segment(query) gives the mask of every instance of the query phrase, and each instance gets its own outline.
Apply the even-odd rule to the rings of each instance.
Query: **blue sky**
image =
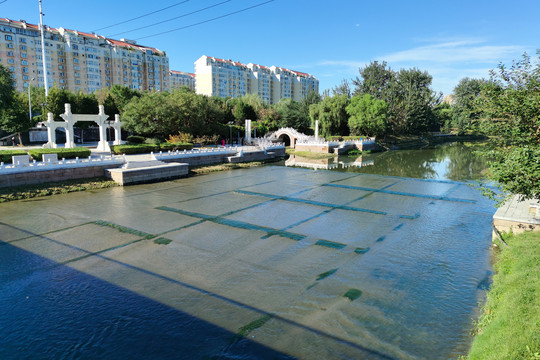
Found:
[[[392,69],[416,67],[433,75],[433,89],[449,95],[462,77],[487,78],[489,70],[495,68],[499,62],[509,63],[526,52],[535,55],[540,37],[538,18],[540,11],[540,0],[487,1],[481,0],[460,1],[394,0],[365,1],[359,0],[314,1],[302,0],[276,0],[263,4],[266,0],[183,0],[144,1],[134,0],[97,0],[87,1],[43,0],[44,23],[52,27],[61,27],[89,32],[143,15],[167,7],[171,8],[120,25],[96,31],[99,35],[137,40],[141,44],[156,47],[167,52],[172,70],[194,72],[194,60],[203,55],[269,66],[274,65],[312,74],[319,79],[321,92],[358,75],[358,69],[373,60],[386,61]],[[31,23],[39,23],[38,0],[8,0],[0,4],[0,16],[16,20],[23,19]],[[212,21],[176,31],[171,30],[205,21],[259,4],[263,5]],[[155,23],[176,17],[181,17],[161,24]],[[207,7],[211,8],[189,15],[185,15]]]

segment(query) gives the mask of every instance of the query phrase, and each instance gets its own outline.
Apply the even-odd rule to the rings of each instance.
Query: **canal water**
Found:
[[[484,166],[468,152],[470,147],[457,144],[426,150],[394,152],[336,159],[305,168],[307,159],[295,159],[294,167],[269,166],[211,174],[167,182],[60,195],[54,197],[0,204],[0,359],[158,358],[192,359],[454,359],[467,351],[471,341],[470,332],[489,283],[492,204],[467,182],[478,177]]]

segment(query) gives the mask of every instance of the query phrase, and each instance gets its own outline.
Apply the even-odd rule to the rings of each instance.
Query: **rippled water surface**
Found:
[[[74,358],[283,359],[450,359],[466,352],[471,340],[469,333],[490,273],[490,223],[495,208],[473,188],[461,181],[475,177],[443,174],[452,160],[435,154],[409,164],[415,153],[400,155],[396,152],[357,160],[364,171],[375,168],[378,161],[385,161],[384,169],[401,162],[409,170],[376,171],[383,175],[352,172],[354,165],[342,165],[335,171],[270,166],[219,173],[161,183],[70,194],[0,205],[0,358]],[[420,167],[436,169],[427,176],[417,176]],[[474,172],[471,166],[462,165],[457,173]]]

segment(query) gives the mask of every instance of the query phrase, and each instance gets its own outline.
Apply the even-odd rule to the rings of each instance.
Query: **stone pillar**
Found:
[[[47,143],[43,145],[43,148],[57,148],[55,132],[56,128],[56,125],[54,121],[53,115],[50,111],[47,115],[48,120],[44,123],[47,127],[48,141]]]
[[[317,120],[315,120],[315,140],[318,141],[319,139],[319,121]]]
[[[116,114],[115,117],[115,121],[113,125],[115,133],[115,136],[114,145],[120,145],[122,144],[121,135],[121,129],[122,121],[121,123],[119,114]]]
[[[252,143],[251,142],[251,120],[247,119],[245,121],[245,142],[248,144]]]
[[[71,111],[71,107],[70,104],[66,103],[65,106],[65,113],[60,115],[66,122],[67,123],[65,127],[66,131],[66,139],[65,148],[73,148],[75,147],[74,138],[74,130],[73,128],[74,122]]]
[[[110,152],[111,150],[109,145],[107,141],[106,130],[107,132],[107,126],[106,121],[108,117],[109,116],[104,113],[104,106],[100,104],[99,109],[99,115],[96,122],[98,123],[99,127],[99,131],[100,139],[98,143],[97,150],[103,152]]]

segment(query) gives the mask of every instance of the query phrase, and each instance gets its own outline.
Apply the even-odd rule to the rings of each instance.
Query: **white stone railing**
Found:
[[[169,151],[165,152],[161,151],[158,153],[151,152],[151,156],[153,160],[173,159],[177,159],[191,157],[204,156],[219,155],[223,155],[236,154],[241,152],[242,147],[236,146],[232,147],[206,148],[200,149],[198,148],[190,150],[183,150]]]
[[[124,155],[111,156],[107,155],[102,155],[98,157],[93,157],[91,156],[87,158],[64,159],[57,161],[33,161],[28,163],[14,164],[8,164],[0,163],[0,175],[11,173],[52,170],[68,168],[73,168],[93,166],[112,165],[116,165],[125,163],[126,159]]]
[[[254,138],[253,137],[252,142],[253,143],[261,149],[267,149],[267,150],[283,148],[285,147],[284,143],[280,142],[276,142],[269,139],[271,138]]]

